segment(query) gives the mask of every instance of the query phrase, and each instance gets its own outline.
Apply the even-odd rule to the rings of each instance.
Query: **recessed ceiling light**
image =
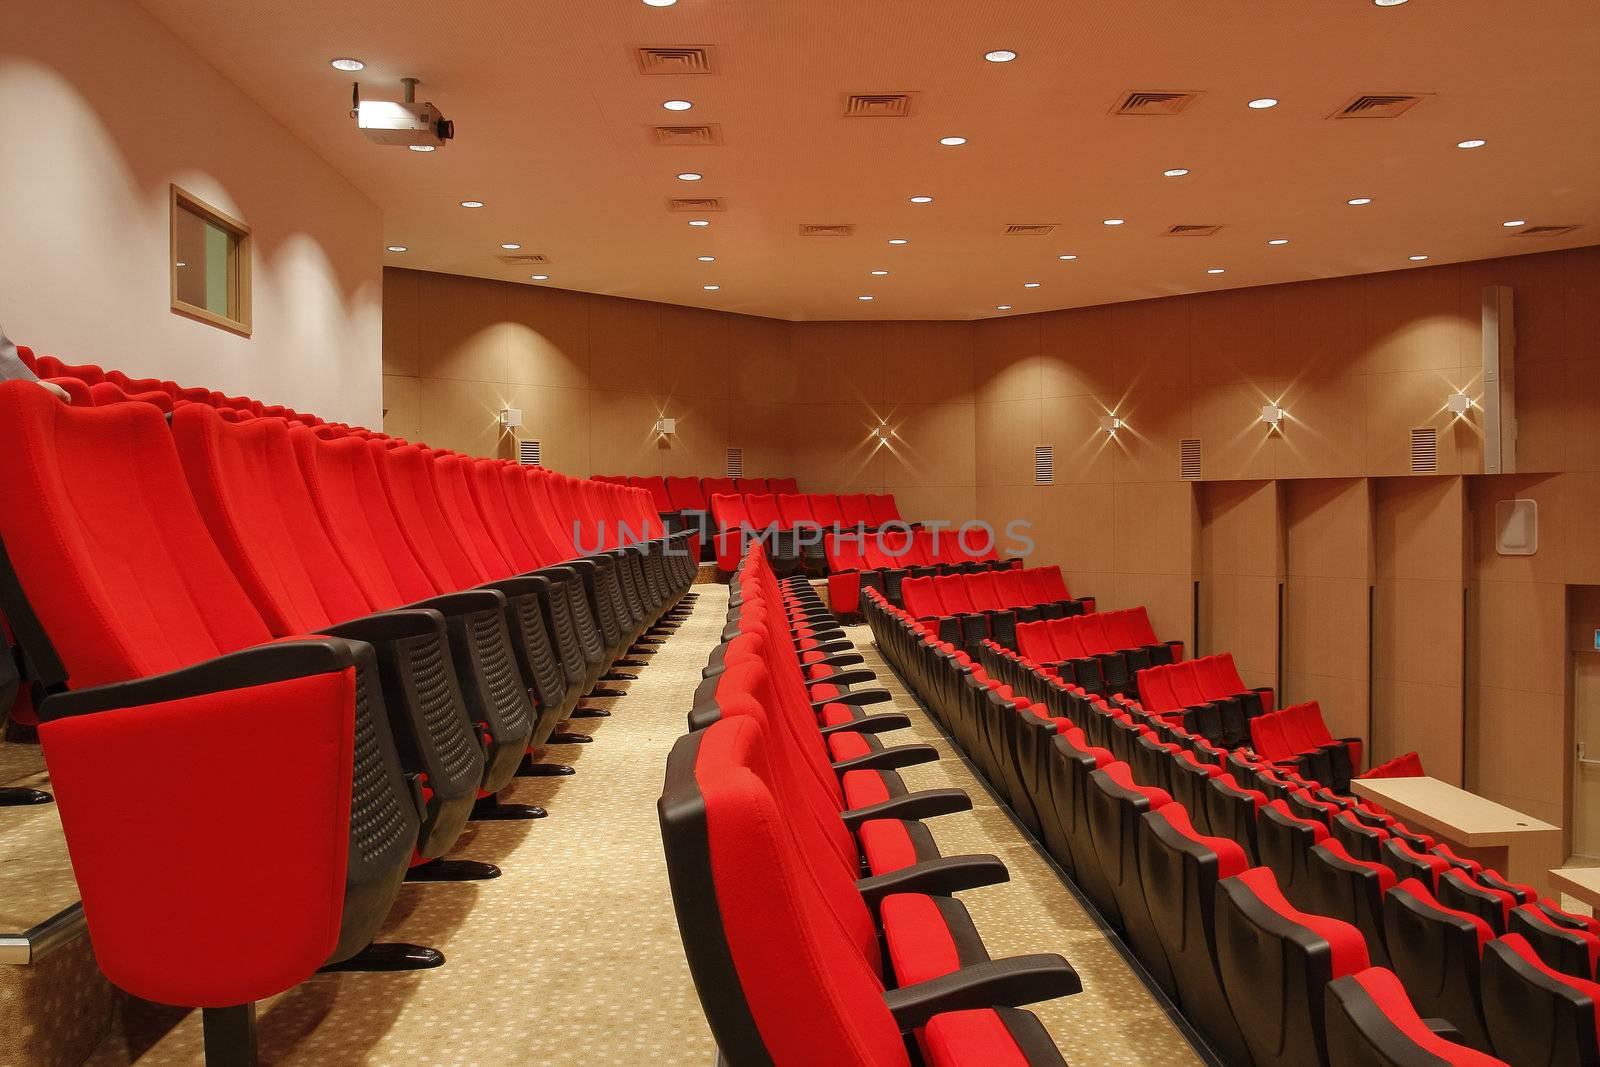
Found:
[[[914,204],[925,204],[933,202],[933,198],[931,196],[921,195],[909,197],[910,202]]]
[[[542,274],[536,274],[531,276],[531,280],[538,281],[544,281],[549,280],[550,275]]]
[[[1408,257],[1409,260],[1413,262],[1420,262],[1428,260],[1429,256],[1421,254],[1416,254]]]
[[[689,220],[688,225],[695,227],[706,227],[710,225],[709,220],[701,219],[695,219],[693,220]]]
[[[1120,226],[1125,224],[1125,220],[1118,218],[1109,219],[1103,220],[1103,224],[1107,226]]]
[[[337,70],[345,72],[355,72],[364,69],[365,65],[363,61],[354,58],[346,57],[341,57],[330,60],[330,66]]]
[[[870,271],[869,273],[874,276],[887,276],[890,272],[887,270],[879,269]]]
[[[716,291],[720,290],[720,285],[714,284],[703,285],[703,289],[707,291]]]
[[[402,253],[408,251],[408,247],[403,245],[391,245],[387,247],[387,251],[393,253]],[[180,266],[185,265],[180,263]]]
[[[1513,220],[1508,220],[1502,223],[1502,226],[1506,228],[1511,228],[1520,227],[1526,225],[1526,220],[1515,219]]]
[[[902,238],[892,238],[887,242],[892,245],[906,245],[909,240]]]
[[[1375,5],[1381,7],[1394,7],[1399,6],[1407,2],[1407,0],[1373,0]]]
[[[984,56],[987,61],[995,63],[1003,63],[1010,62],[1016,59],[1018,54],[1015,51],[1003,49],[988,51]]]
[[[707,255],[696,257],[699,262],[709,263],[716,261],[716,257]]]
[[[964,145],[967,141],[966,137],[952,136],[940,138],[939,143],[944,146],[957,146]]]
[[[703,175],[696,172],[683,172],[676,175],[677,179],[681,181],[692,182],[702,180]]]
[[[1488,142],[1484,139],[1478,138],[1472,138],[1457,143],[1456,147],[1463,149],[1475,149],[1485,146]]]
[[[646,5],[659,8],[663,8],[673,6],[677,3],[677,0],[642,0]]]
[[[1347,200],[1347,204],[1351,206],[1363,206],[1371,203],[1373,198],[1367,197],[1358,197]]]
[[[692,102],[685,100],[678,99],[668,100],[663,102],[662,107],[667,110],[672,111],[686,111],[692,108]]]
[[[1187,175],[1191,172],[1186,168],[1172,168],[1164,171],[1162,176],[1169,177],[1178,177]]]
[[[1272,246],[1281,246],[1289,244],[1289,240],[1285,238],[1277,238],[1273,239],[1270,239],[1267,243]]]
[[[1209,268],[1205,273],[1212,275],[1219,275],[1225,273],[1225,268]]]
[[[518,243],[502,243],[499,247],[505,250],[512,251],[519,250],[522,246]]]
[[[1004,311],[1012,309],[1012,305],[997,305],[995,309],[999,311]]]
[[[1266,97],[1250,100],[1247,105],[1251,109],[1261,110],[1269,109],[1278,105],[1279,101],[1276,98]]]
[[[1025,288],[1036,288],[1040,287],[1042,283],[1035,281],[1031,282],[1025,282],[1024,285]]]
[[[858,301],[872,301],[874,297],[870,295],[861,295],[857,297]]]
[[[416,152],[429,153],[436,151],[437,146],[431,145],[408,145],[409,149]]]
[[[460,202],[460,206],[464,208],[473,209],[483,208],[485,204],[484,202],[475,200],[468,200]]]
[[[1074,254],[1064,254],[1057,257],[1063,261],[1074,261],[1078,259],[1078,256]]]

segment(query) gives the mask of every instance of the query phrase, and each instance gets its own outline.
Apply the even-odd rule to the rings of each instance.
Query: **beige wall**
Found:
[[[86,362],[289,405],[333,419],[376,425],[379,420],[382,222],[378,207],[130,0],[14,0],[0,5],[0,96],[6,120],[0,190],[0,322],[15,340],[71,362]],[[254,337],[246,339],[171,313],[169,286],[169,183],[175,183],[252,226],[254,234]]]
[[[529,286],[390,268],[384,275],[384,427],[391,433],[477,454],[510,455],[512,437],[500,431],[496,414],[507,405],[524,410],[523,437],[539,439],[545,465],[572,474],[721,475],[729,446],[744,449],[744,468],[751,476],[794,475],[806,491],[893,491],[907,517],[967,519],[975,512],[972,325],[964,323],[801,324]],[[675,417],[678,431],[666,442],[652,432],[658,417]],[[881,420],[892,433],[887,444],[875,445],[870,436]]]

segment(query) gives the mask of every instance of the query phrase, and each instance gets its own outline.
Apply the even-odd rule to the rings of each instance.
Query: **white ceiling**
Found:
[[[1414,0],[1387,9],[1367,0],[1123,0],[1099,4],[1033,0],[688,0],[660,9],[636,0],[385,0],[141,0],[144,6],[319,152],[385,210],[387,241],[410,247],[388,264],[796,319],[963,319],[1093,304],[1160,295],[1404,268],[1413,253],[1439,263],[1594,243],[1600,236],[1600,19],[1594,0]],[[458,141],[431,155],[368,144],[347,114],[352,77],[370,98],[399,98],[398,78],[410,75],[457,125]],[[638,74],[635,47],[714,45],[718,69],[712,76]],[[1176,90],[1206,94],[1181,117],[1114,117],[1108,113],[1127,90]],[[1400,119],[1331,120],[1326,117],[1357,93],[1434,93]],[[909,119],[840,117],[843,92],[916,91]],[[720,123],[723,146],[669,149],[650,144],[649,126],[685,122]],[[664,202],[678,195],[725,197],[728,209],[697,230]],[[495,259],[506,241],[552,257],[547,284]],[[1518,238],[1500,226],[1507,219],[1585,227],[1559,238]],[[800,223],[855,223],[852,238],[799,238]],[[1002,237],[1006,223],[1059,223],[1051,237]],[[1175,223],[1223,224],[1213,238],[1163,237]],[[336,55],[364,59],[367,70],[351,77],[328,67]],[[670,97],[693,100],[694,110],[676,115],[659,106]],[[986,63],[991,48],[1017,50],[1015,63]],[[1262,95],[1282,100],[1269,111],[1244,106]],[[1469,136],[1488,139],[1486,148],[1456,149]],[[969,138],[961,148],[938,145],[948,134]],[[674,179],[686,169],[706,174],[695,184]]]

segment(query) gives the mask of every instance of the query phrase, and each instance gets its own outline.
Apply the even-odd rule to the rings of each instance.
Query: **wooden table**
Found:
[[[1425,831],[1449,844],[1456,853],[1497,869],[1512,881],[1538,885],[1545,880],[1550,859],[1561,850],[1561,828],[1537,819],[1431,777],[1355,779],[1350,786],[1355,794],[1373,801],[1414,829]]]
[[[1551,884],[1558,890],[1588,905],[1600,915],[1600,867],[1573,867],[1553,869],[1548,872]]]

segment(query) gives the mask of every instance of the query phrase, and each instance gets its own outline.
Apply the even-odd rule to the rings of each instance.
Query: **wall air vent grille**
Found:
[[[725,210],[725,202],[718,198],[672,198],[667,201],[669,211],[684,213],[721,212]]]
[[[715,52],[713,46],[685,46],[681,47],[638,47],[635,52],[635,58],[640,73],[645,75],[708,74],[715,73]]]
[[[1180,475],[1182,479],[1194,481],[1201,479],[1201,444],[1200,439],[1181,439],[1180,444]]]
[[[550,257],[541,253],[507,253],[497,257],[501,262],[511,266],[543,266],[551,263]]]
[[[1414,428],[1411,432],[1411,473],[1436,473],[1438,469],[1437,430],[1432,427]]]
[[[1338,119],[1361,118],[1396,118],[1408,111],[1423,99],[1423,94],[1360,94],[1350,99],[1329,117]]]
[[[1116,115],[1147,116],[1175,116],[1181,114],[1203,94],[1196,92],[1170,91],[1130,91],[1121,97],[1110,113]]]
[[[654,143],[661,146],[678,147],[693,147],[722,145],[723,139],[720,124],[654,126],[649,128],[650,136]]]
[[[1029,224],[1008,224],[1003,231],[1004,235],[1013,236],[1045,236],[1050,234],[1057,228],[1057,224],[1037,223]]]
[[[517,460],[520,465],[537,466],[541,465],[541,442],[536,439],[525,439],[517,441]]]
[[[1165,230],[1165,235],[1169,236],[1190,237],[1203,237],[1213,235],[1220,230],[1222,224],[1176,224]]]
[[[867,93],[845,94],[842,100],[842,117],[882,117],[903,118],[911,116],[914,106],[916,94],[904,92],[894,93]]]
[[[1034,485],[1054,485],[1054,451],[1052,445],[1042,445],[1035,448],[1034,472]]]
[[[726,453],[726,477],[736,479],[744,478],[743,454],[742,448],[727,448]]]
[[[855,228],[853,224],[801,224],[798,229],[799,235],[803,237],[849,237],[854,235]]]

